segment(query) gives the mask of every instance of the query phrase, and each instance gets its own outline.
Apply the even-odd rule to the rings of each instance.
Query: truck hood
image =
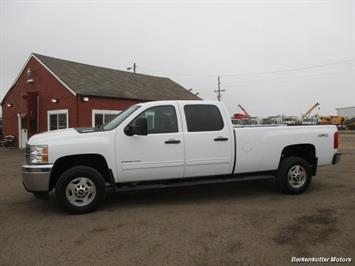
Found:
[[[79,135],[79,134],[76,130],[72,128],[68,128],[68,129],[57,130],[44,132],[33,136],[29,139],[27,143],[31,145],[37,145],[48,144],[59,139],[63,139]]]

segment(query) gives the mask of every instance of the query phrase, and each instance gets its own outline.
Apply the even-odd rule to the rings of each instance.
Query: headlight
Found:
[[[48,145],[28,145],[27,143],[26,148],[26,160],[28,164],[43,164],[48,163]]]

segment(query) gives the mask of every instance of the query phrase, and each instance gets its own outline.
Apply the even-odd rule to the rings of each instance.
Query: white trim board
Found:
[[[3,97],[1,101],[1,104],[3,104],[5,99],[8,94],[12,89],[16,83],[23,72],[25,68],[29,62],[32,57],[32,53],[28,58],[26,62],[23,66],[20,71],[16,77],[14,81],[9,88]]]
[[[32,53],[32,57],[36,59],[42,66],[56,78],[59,82],[75,96],[76,96],[76,93],[63,81],[48,67],[37,57],[33,54]]]
[[[18,74],[14,81],[10,87],[10,89],[14,86],[23,72],[25,68],[29,62],[32,57],[32,53],[28,58],[26,62],[23,66],[19,73]]]
[[[37,57],[32,53],[28,58],[26,62],[23,66],[21,70],[18,74],[14,81],[7,92],[5,94],[1,102],[1,104],[2,104],[7,95],[16,83],[28,64],[31,58],[33,58],[35,59],[51,74],[68,90],[75,96],[76,96],[76,93],[63,81],[49,68]]]

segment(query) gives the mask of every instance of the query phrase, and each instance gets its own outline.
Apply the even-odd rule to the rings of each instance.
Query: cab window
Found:
[[[166,106],[158,106],[150,108],[141,113],[138,117],[145,117],[147,118],[148,128],[148,134],[169,133],[173,133],[178,132],[178,126],[176,113],[175,108],[176,107],[168,105]]]

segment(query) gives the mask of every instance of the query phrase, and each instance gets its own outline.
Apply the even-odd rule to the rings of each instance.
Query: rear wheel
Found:
[[[85,213],[93,211],[104,201],[106,194],[105,181],[101,174],[95,169],[85,166],[76,166],[64,172],[60,177],[55,187],[55,194],[58,204],[70,213]]]
[[[299,194],[304,192],[309,186],[311,182],[312,175],[311,170],[309,163],[302,158],[293,156],[295,157],[290,157],[284,158],[281,162],[278,170],[276,176],[276,182],[281,191],[288,194]]]

